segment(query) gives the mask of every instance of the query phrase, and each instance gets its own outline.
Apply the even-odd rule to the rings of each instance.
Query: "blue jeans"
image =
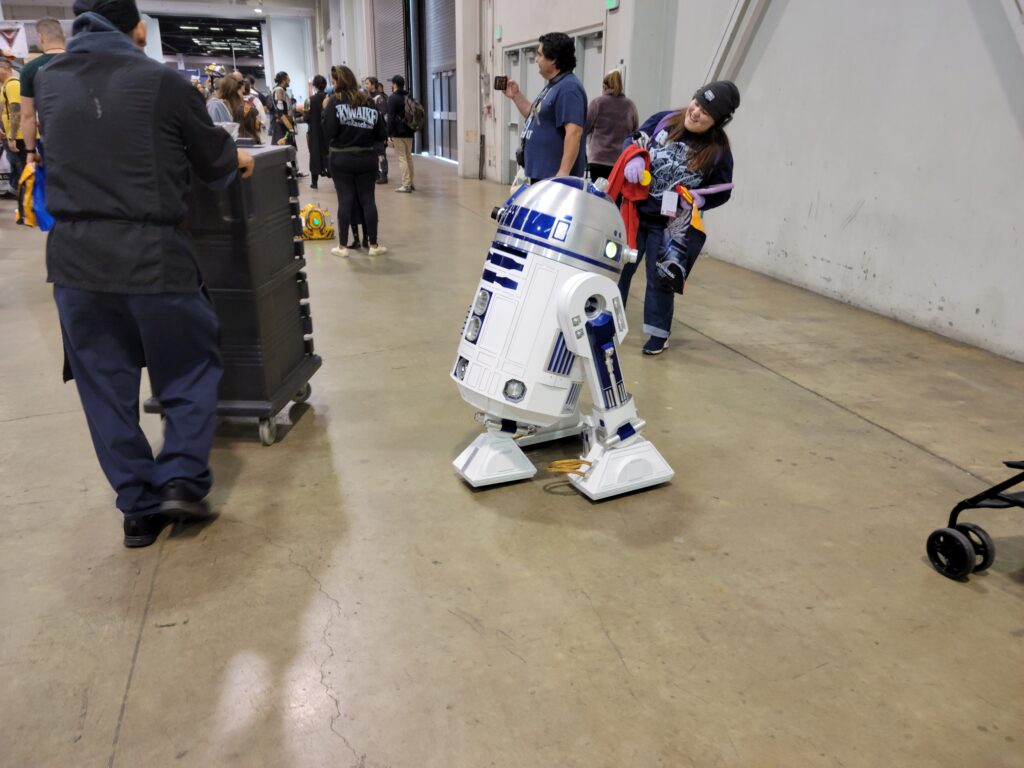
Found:
[[[208,465],[216,421],[217,396],[222,369],[217,339],[218,319],[211,302],[197,289],[194,294],[156,294],[148,295],[101,293],[55,286],[54,295],[60,318],[66,354],[75,380],[99,463],[117,496],[117,506],[128,519],[157,511],[161,488],[173,479],[197,498],[207,495],[213,480]],[[147,367],[154,397],[161,403],[165,418],[163,451],[155,458],[139,423],[141,367]]]
[[[663,222],[641,219],[637,235],[638,255],[637,263],[624,265],[618,285],[624,304],[628,299],[628,293],[632,279],[641,261],[645,261],[647,282],[645,292],[643,321],[643,332],[648,335],[666,338],[670,337],[673,315],[675,294],[670,286],[663,286],[656,266],[662,254],[665,226]]]

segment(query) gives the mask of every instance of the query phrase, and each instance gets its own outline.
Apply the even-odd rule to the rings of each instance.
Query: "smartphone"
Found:
[[[509,77],[507,76],[500,75],[494,77],[494,91],[504,91],[507,89]]]

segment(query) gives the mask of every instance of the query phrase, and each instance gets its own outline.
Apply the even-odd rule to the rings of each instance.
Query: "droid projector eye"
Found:
[[[481,319],[475,315],[468,320],[464,338],[471,342],[475,342],[480,334],[481,326]]]
[[[504,386],[503,393],[506,399],[512,402],[519,402],[524,398],[526,390],[525,384],[521,381],[513,379],[506,382]]]
[[[464,380],[468,365],[468,361],[466,358],[459,356],[455,370],[455,375],[460,381]]]
[[[474,313],[482,316],[488,308],[491,295],[487,290],[481,289],[478,294],[474,303],[473,310]]]
[[[605,256],[612,260],[618,260],[619,256],[619,245],[613,241],[607,241],[605,248]]]

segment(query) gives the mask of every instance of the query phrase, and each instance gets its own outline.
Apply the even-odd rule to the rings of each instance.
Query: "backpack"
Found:
[[[404,120],[410,130],[415,132],[420,130],[424,127],[425,121],[425,111],[421,104],[414,99],[410,93],[405,96],[404,116]]]

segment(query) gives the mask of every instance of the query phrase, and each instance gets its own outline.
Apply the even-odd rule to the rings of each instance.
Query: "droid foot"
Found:
[[[609,449],[600,444],[595,444],[585,458],[591,465],[583,476],[569,475],[570,482],[582,493],[593,500],[599,500],[667,482],[674,476],[674,472],[651,442],[641,438],[628,445]]]
[[[458,474],[473,487],[478,487],[530,478],[536,474],[536,468],[527,458],[516,444],[510,434],[502,432],[487,432],[478,436],[457,458],[453,464]]]

